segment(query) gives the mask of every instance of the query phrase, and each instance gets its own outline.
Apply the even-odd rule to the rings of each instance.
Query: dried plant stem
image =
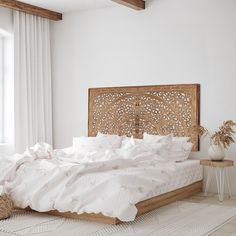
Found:
[[[210,138],[210,142],[211,144],[220,145],[227,149],[231,144],[235,142],[233,136],[235,132],[234,130],[234,126],[236,126],[236,124],[235,122],[231,120],[228,120],[223,122],[223,125],[220,126],[218,131],[217,131],[212,134],[205,128],[202,126],[193,126],[191,132],[199,136],[200,138],[205,136],[209,136]]]

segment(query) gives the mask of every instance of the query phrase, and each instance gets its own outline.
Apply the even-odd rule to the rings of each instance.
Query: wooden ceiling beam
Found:
[[[144,10],[145,8],[145,1],[143,0],[111,0],[115,2],[123,5],[134,9],[137,10]]]
[[[62,14],[57,12],[56,12],[46,9],[29,4],[14,0],[0,0],[0,6],[24,12],[30,14],[46,18],[55,21],[62,20]]]

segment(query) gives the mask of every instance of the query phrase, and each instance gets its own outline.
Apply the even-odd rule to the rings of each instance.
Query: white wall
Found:
[[[0,29],[1,29],[8,32],[8,33],[12,33],[13,31],[13,21],[12,10],[6,8],[0,7]]]
[[[52,24],[53,91],[54,137],[55,148],[70,146],[72,137],[87,134],[87,91],[88,87],[135,85],[148,85],[190,83],[201,83],[201,123],[211,130],[216,129],[224,119],[236,119],[236,38],[236,0],[156,0],[148,2],[147,10],[139,12],[120,6],[95,10],[65,14],[63,21]],[[207,158],[208,139],[202,143],[201,153],[193,154],[194,158]],[[227,153],[229,157],[236,160],[236,145],[233,145]],[[231,171],[231,175],[236,181],[236,167]],[[236,193],[236,185],[233,192]]]

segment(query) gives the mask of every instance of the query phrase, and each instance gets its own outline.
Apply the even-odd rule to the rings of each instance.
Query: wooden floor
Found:
[[[232,206],[236,207],[236,196],[233,196],[229,199],[226,198],[222,203],[218,201],[218,196],[217,196],[214,194],[210,194],[206,197],[202,195],[204,194],[197,194],[187,199],[184,200],[187,201],[197,203],[203,203],[216,204],[228,206]],[[230,222],[226,224],[218,230],[212,234],[210,235],[213,236],[236,236],[236,216],[235,218],[230,221]]]

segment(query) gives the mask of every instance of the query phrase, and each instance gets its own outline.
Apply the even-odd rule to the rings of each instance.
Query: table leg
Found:
[[[207,196],[208,191],[210,186],[210,184],[212,180],[212,173],[213,175],[212,171],[213,171],[211,167],[207,169],[209,170],[208,171],[206,183],[205,187],[204,196]]]
[[[220,189],[219,185],[220,187],[219,183],[218,172],[218,168],[216,168],[214,169],[215,173],[216,181],[217,187],[217,191],[219,197]]]
[[[215,168],[216,179],[218,192],[219,200],[219,201],[223,201],[224,197],[224,190],[225,174],[225,169],[223,168]]]
[[[229,199],[231,196],[231,191],[229,182],[228,171],[226,171],[225,174],[227,187],[228,189]]]

